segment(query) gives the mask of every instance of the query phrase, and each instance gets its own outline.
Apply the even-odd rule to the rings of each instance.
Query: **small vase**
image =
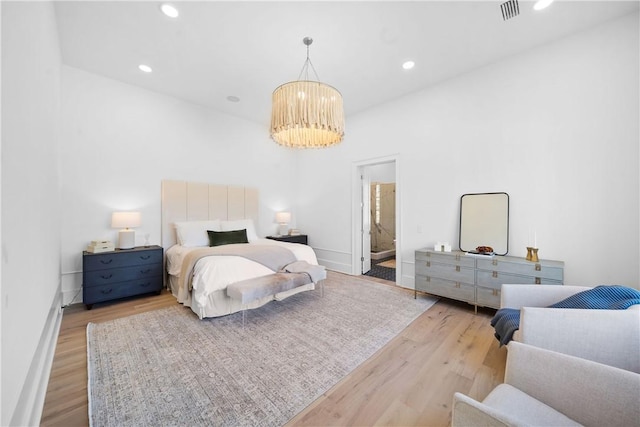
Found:
[[[526,247],[527,251],[526,259],[527,261],[531,261],[532,259],[532,252],[533,248],[531,247]]]
[[[539,261],[538,254],[538,248],[532,248],[532,252],[531,261],[533,262],[537,262]]]

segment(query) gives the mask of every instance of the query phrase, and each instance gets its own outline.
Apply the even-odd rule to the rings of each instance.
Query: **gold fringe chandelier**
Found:
[[[344,134],[344,116],[342,96],[334,87],[321,83],[309,57],[309,47],[313,41],[310,37],[304,37],[303,42],[307,47],[307,57],[297,81],[286,83],[275,89],[272,96],[271,133],[272,139],[282,146],[301,148],[320,148],[332,146],[342,141]],[[314,73],[317,81],[309,80],[309,67]]]

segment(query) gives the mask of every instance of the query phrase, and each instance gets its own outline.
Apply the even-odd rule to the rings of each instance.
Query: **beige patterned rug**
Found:
[[[412,292],[350,276],[329,272],[323,298],[319,290],[297,294],[281,302],[275,301],[247,313],[246,325],[243,330],[241,313],[201,321],[190,310],[180,305],[106,322],[87,325],[90,424],[94,426],[278,426],[285,423],[382,347],[435,302],[435,298],[414,298]]]
[[[376,265],[378,265],[383,267],[392,268],[396,268],[396,260],[395,258],[393,259],[382,262]]]

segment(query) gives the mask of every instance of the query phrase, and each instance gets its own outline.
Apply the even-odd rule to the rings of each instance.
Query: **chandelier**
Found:
[[[301,148],[320,148],[332,146],[340,142],[344,135],[344,116],[342,96],[334,87],[321,83],[309,57],[309,47],[313,41],[310,37],[304,37],[303,42],[307,47],[307,57],[297,81],[286,83],[275,89],[272,96],[271,133],[272,139],[282,146]],[[314,72],[316,80],[309,80],[309,67]]]

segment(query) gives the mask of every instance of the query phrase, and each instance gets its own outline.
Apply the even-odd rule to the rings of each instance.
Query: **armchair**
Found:
[[[634,372],[640,373],[640,305],[636,305],[624,310],[594,310],[551,308],[545,307],[572,295],[591,288],[578,286],[536,285],[517,285],[503,284],[501,294],[501,307],[520,308],[520,328],[514,335],[513,339],[523,343],[583,358]]]
[[[631,426],[640,424],[640,407],[637,403],[640,392],[640,374],[572,356],[513,341],[509,343],[504,383],[498,385],[481,403],[461,393],[454,393],[452,416],[452,426],[488,426],[539,425]]]

